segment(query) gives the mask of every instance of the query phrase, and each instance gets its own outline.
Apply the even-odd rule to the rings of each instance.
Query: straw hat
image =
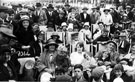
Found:
[[[59,33],[54,32],[53,34],[52,32],[51,38],[55,36],[58,38],[59,38],[61,37],[57,34]]]
[[[45,47],[47,50],[49,46],[52,45],[54,45],[57,49],[58,45],[53,39],[49,39],[47,42],[47,45],[46,43]]]
[[[83,27],[88,26],[90,27],[89,22],[85,22],[83,26]]]
[[[60,25],[63,26],[68,26],[66,22],[64,22]]]

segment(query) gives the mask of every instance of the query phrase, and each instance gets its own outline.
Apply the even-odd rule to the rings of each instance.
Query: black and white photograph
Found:
[[[135,82],[135,0],[0,0],[0,82]]]

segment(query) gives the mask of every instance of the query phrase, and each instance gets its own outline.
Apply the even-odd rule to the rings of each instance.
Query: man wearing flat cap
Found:
[[[34,13],[35,16],[34,21],[36,23],[38,23],[42,25],[46,25],[48,20],[47,17],[46,12],[44,10],[43,11],[41,7],[42,7],[41,3],[36,3],[36,9]]]
[[[84,11],[81,13],[80,12],[81,23],[84,24],[85,22],[89,22],[90,25],[91,23],[90,19],[91,20],[90,16],[87,12],[88,8],[86,7],[85,6],[82,10]]]

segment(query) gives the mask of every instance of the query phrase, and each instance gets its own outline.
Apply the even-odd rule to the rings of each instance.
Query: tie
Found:
[[[52,12],[50,12],[50,16],[52,16]]]
[[[122,41],[121,48],[124,48],[124,41]]]

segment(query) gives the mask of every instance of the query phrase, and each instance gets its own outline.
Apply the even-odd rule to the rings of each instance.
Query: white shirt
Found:
[[[83,54],[79,54],[78,52],[75,52],[71,53],[70,57],[71,63],[72,65],[81,64],[84,58],[84,52],[81,53]]]
[[[111,14],[107,14],[107,15],[103,13],[100,18],[100,21],[107,25],[111,25],[113,22],[113,20]]]
[[[83,41],[81,42],[86,41],[86,34],[88,38],[91,38],[92,34],[90,30],[81,29],[79,32],[79,37],[78,35],[79,41]]]
[[[118,77],[116,78],[115,78],[113,82],[124,82],[122,78]]]
[[[87,14],[86,13],[82,14],[84,15],[84,19],[86,19]]]

